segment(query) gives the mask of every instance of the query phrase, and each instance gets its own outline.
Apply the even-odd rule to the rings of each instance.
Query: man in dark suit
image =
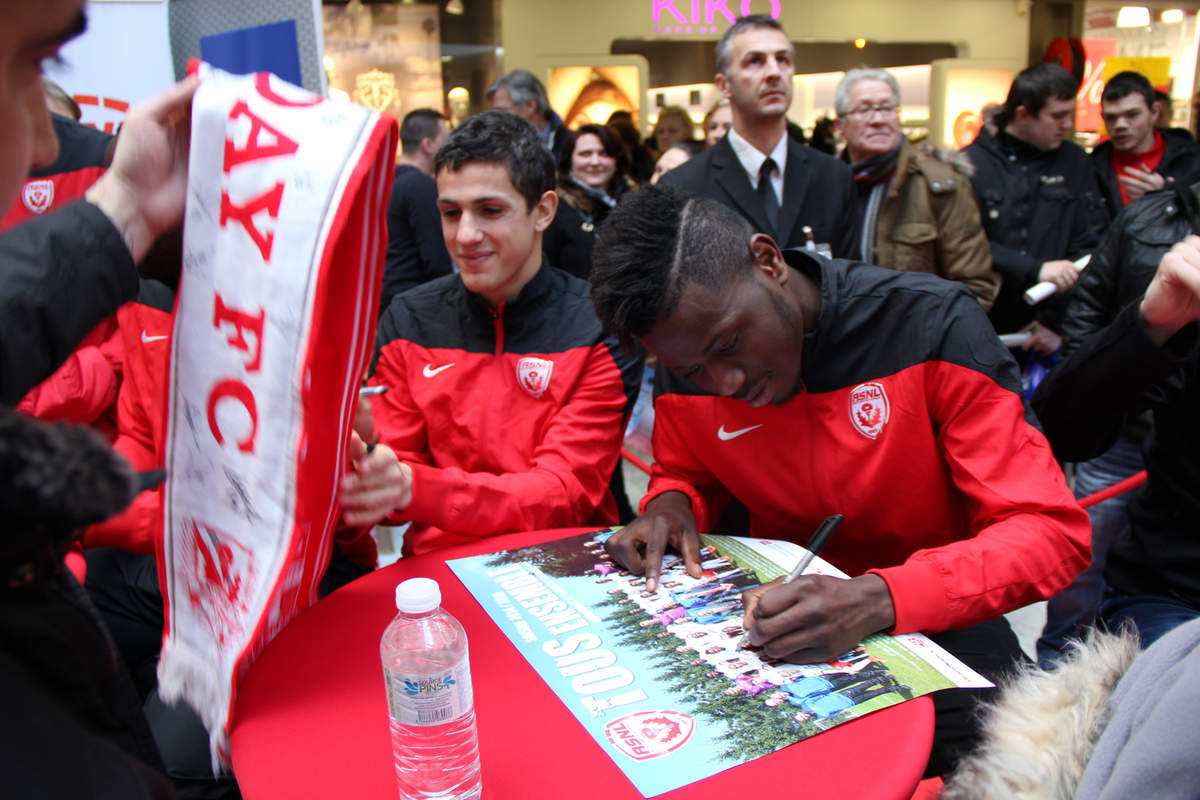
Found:
[[[715,86],[730,101],[733,114],[733,128],[720,142],[664,176],[663,181],[690,193],[711,198],[734,208],[760,231],[770,234],[782,248],[807,247],[835,257],[854,257],[858,227],[852,171],[842,163],[789,138],[786,113],[792,100],[792,80],[794,73],[794,47],[779,22],[765,15],[750,15],[730,27],[717,44]]]

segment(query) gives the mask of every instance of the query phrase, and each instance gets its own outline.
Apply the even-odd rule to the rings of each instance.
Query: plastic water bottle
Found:
[[[465,630],[455,618],[440,608],[441,596],[437,582],[427,578],[414,578],[397,585],[395,595],[398,612],[383,634],[380,647],[388,698],[394,762],[400,797],[404,800],[467,800],[480,797],[482,789],[478,745]]]

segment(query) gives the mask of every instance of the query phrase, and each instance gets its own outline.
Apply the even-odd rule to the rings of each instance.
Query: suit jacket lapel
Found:
[[[758,230],[771,231],[760,200],[750,183],[745,170],[729,142],[727,138],[722,138],[712,149],[711,165],[715,181],[729,197],[736,208],[745,216],[749,218]],[[781,222],[784,217],[781,211]]]
[[[785,168],[783,197],[780,210],[778,238],[778,244],[782,247],[790,246],[792,232],[798,221],[806,195],[811,189],[809,182],[810,171],[807,147],[789,137],[787,161]]]

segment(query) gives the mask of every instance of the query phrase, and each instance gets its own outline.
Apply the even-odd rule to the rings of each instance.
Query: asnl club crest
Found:
[[[533,357],[523,357],[517,363],[516,367],[517,379],[522,389],[535,398],[540,398],[548,387],[554,365],[552,360]]]
[[[28,180],[23,189],[22,200],[27,209],[33,213],[39,215],[45,213],[53,203],[55,188],[53,181],[49,179]]]
[[[862,435],[872,440],[876,439],[889,420],[890,412],[890,404],[882,384],[875,382],[867,382],[856,387],[850,391],[850,417],[853,427]]]
[[[665,756],[677,751],[689,741],[695,729],[695,720],[689,715],[675,711],[642,711],[627,715],[605,725],[605,733],[609,741],[625,755],[637,761],[643,761]]]

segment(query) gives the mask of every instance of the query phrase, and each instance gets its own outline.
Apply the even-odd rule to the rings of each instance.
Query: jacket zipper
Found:
[[[495,344],[495,356],[498,360],[503,351],[504,345],[504,330],[502,318],[503,309],[505,304],[502,302],[498,308],[493,309],[489,309],[494,321],[496,346]]]

